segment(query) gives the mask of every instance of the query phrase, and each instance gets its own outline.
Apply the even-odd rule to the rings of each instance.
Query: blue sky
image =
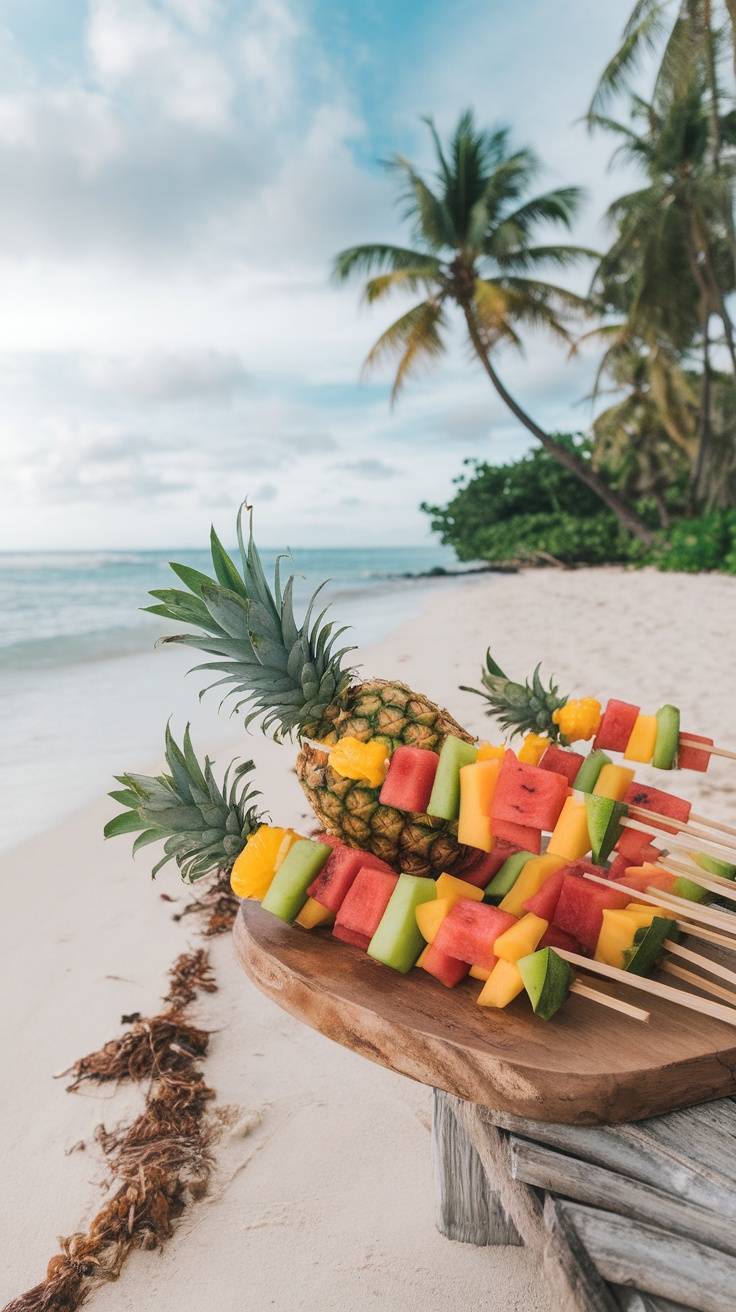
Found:
[[[607,174],[610,142],[589,137],[577,121],[627,18],[630,0],[507,3],[500,0],[245,0],[0,0],[0,549],[199,545],[214,518],[225,533],[244,494],[255,500],[263,543],[303,545],[417,543],[430,535],[418,503],[444,501],[465,457],[507,460],[528,445],[457,338],[439,369],[408,387],[392,412],[388,377],[359,385],[360,362],[396,306],[369,312],[359,306],[358,287],[337,290],[329,281],[330,259],[342,247],[373,239],[402,240],[401,222],[380,160],[397,151],[431,167],[424,113],[445,133],[468,105],[485,124],[509,123],[519,143],[531,142],[546,165],[538,186],[583,183],[591,193],[574,238],[596,246],[605,240],[599,217],[625,179]],[[537,419],[555,429],[585,427],[595,355],[572,361],[541,337],[528,340],[526,358],[500,357],[504,380]]]

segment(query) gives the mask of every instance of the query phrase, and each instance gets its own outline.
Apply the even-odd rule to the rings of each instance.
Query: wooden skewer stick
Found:
[[[658,836],[667,829],[676,831],[674,836],[692,837],[693,841],[710,843],[718,845],[730,851],[736,851],[736,843],[729,842],[729,836],[720,838],[720,828],[714,835],[692,827],[690,823],[663,816],[659,813],[640,807],[627,804],[629,815],[641,824],[645,819],[649,822],[645,827],[648,832],[655,830]],[[627,819],[622,822],[627,824]]]
[[[721,860],[732,859],[736,851],[736,847],[732,847],[699,832],[687,831],[667,835],[667,846],[673,845],[689,852],[695,845],[707,855],[712,855]],[[639,820],[628,817],[622,819],[620,823],[625,827],[634,829],[651,837],[663,838],[662,832],[658,832],[653,835],[652,831],[657,826],[643,824]],[[674,825],[679,822],[667,820]]]
[[[665,949],[673,955],[679,957],[709,974],[713,975],[736,986],[736,972],[731,971],[708,958],[693,952],[668,939],[663,944]]]
[[[727,835],[736,837],[736,828],[700,815],[690,811],[689,820],[684,822],[642,806],[627,802],[628,813],[640,819],[650,819],[651,827],[662,829],[673,828],[679,832],[692,833],[695,837],[695,832],[692,828],[693,823],[710,828]],[[709,835],[701,835],[708,840]]]
[[[596,990],[576,979],[571,986],[571,992],[596,1002],[631,1018],[644,1022],[650,1022],[650,1012]],[[736,1006],[736,995],[733,1002]]]
[[[643,893],[636,889],[586,872],[583,877],[604,887],[626,893],[632,901],[642,901],[664,909],[671,915],[677,911],[684,912],[688,920],[702,924],[708,927],[736,935],[736,918],[732,913],[712,910],[673,895],[665,895],[657,889]]]
[[[666,961],[660,964],[659,969],[718,997],[736,1007],[736,994],[712,981],[705,979],[690,971],[671,962]]]
[[[736,881],[710,872],[705,872],[702,867],[693,864],[689,865],[668,855],[656,864],[661,865],[672,873],[681,874],[689,878],[695,875],[699,877],[705,876],[710,882],[717,886],[719,893],[722,886],[733,891],[736,887]]]
[[[728,881],[724,881],[727,886],[723,887],[712,879],[698,872],[692,873],[688,869],[686,877],[693,883],[730,901],[736,902],[736,891],[733,884],[728,887]],[[665,860],[659,860],[656,865],[674,875],[680,874],[679,870],[673,870],[671,863]]]
[[[729,835],[736,836],[736,827],[704,817],[691,811],[689,818],[689,822],[706,826]]]
[[[701,750],[710,754],[730,759],[736,760],[736,752],[731,751],[702,743],[694,740],[685,734],[680,734],[680,740],[683,745],[696,750]]]
[[[661,983],[657,981],[597,962],[560,948],[555,948],[556,954],[575,967],[616,981],[710,1017],[736,1027],[736,1010]]]
[[[701,940],[736,952],[736,939],[699,926],[692,925],[687,922],[678,919],[678,926],[683,933]]]

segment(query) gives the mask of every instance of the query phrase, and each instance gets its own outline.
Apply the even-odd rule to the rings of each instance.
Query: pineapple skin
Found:
[[[359,849],[369,851],[398,870],[417,876],[432,877],[459,871],[478,854],[457,842],[457,823],[405,812],[379,804],[380,788],[372,788],[364,781],[351,780],[335,773],[328,764],[328,752],[304,742],[296,762],[296,775],[324,831]],[[376,679],[351,687],[341,709],[329,707],[317,738],[329,748],[346,735],[362,741],[377,739],[384,742],[390,753],[403,744],[438,751],[449,734],[471,743],[476,740],[445,710],[400,682]]]

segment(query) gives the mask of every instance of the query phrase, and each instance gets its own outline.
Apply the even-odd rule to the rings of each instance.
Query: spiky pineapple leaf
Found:
[[[488,704],[485,713],[498,719],[504,731],[509,731],[511,735],[533,733],[548,735],[551,741],[558,741],[560,731],[552,718],[553,713],[565,705],[568,700],[568,695],[560,696],[558,687],[551,680],[548,688],[544,687],[539,673],[541,666],[537,665],[531,680],[522,685],[511,680],[506,676],[492,656],[489,648],[486,654],[486,664],[481,674],[482,690],[462,685],[462,690],[473,692],[485,698]]]

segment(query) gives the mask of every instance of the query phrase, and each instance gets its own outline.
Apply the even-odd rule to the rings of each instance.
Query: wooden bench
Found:
[[[480,1245],[527,1244],[539,1251],[551,1309],[568,1312],[736,1312],[736,1102],[729,1096],[705,1103],[702,1098],[736,1091],[736,1049],[730,1028],[665,1004],[657,1026],[640,1026],[614,1014],[595,1024],[611,1049],[618,1043],[643,1044],[641,1056],[612,1074],[603,1050],[569,1071],[566,1044],[583,1035],[591,1014],[583,999],[569,998],[569,1012],[557,1029],[512,1010],[492,1030],[469,991],[443,991],[414,971],[400,983],[358,951],[325,936],[314,937],[286,926],[252,903],[243,903],[234,930],[235,951],[247,974],[263,992],[311,1026],[367,1057],[434,1086],[433,1156],[437,1195],[437,1226],[448,1239]],[[679,1058],[667,1064],[660,1051],[662,1035],[674,1037]],[[537,1107],[560,1120],[537,1119],[519,1112]],[[669,1105],[680,1109],[649,1116]],[[700,1105],[680,1106],[700,1097]]]

